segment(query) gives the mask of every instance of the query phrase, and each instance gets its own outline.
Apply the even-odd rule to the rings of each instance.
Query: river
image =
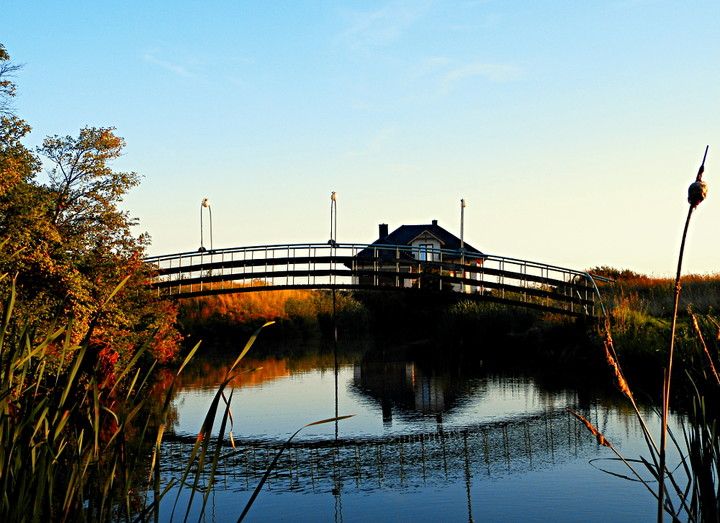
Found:
[[[351,414],[352,418],[303,428],[283,455],[248,513],[246,521],[554,521],[641,522],[655,520],[655,499],[641,483],[617,476],[630,474],[611,449],[597,444],[596,439],[566,408],[574,409],[595,425],[626,458],[648,456],[636,417],[623,398],[602,391],[570,389],[525,373],[490,370],[483,367],[350,356],[340,356],[336,367],[332,353],[298,358],[245,359],[242,372],[225,393],[231,400],[232,427],[224,433],[228,442],[230,429],[235,448],[228,444],[202,521],[236,521],[273,457],[293,433],[310,422]],[[196,359],[181,377],[173,405],[175,420],[163,445],[163,480],[179,479],[209,407],[235,356]],[[172,520],[183,520],[191,489],[173,490],[162,501],[162,519],[169,522],[173,502],[178,501]],[[190,521],[198,520],[202,503],[197,494],[190,509]],[[643,413],[657,434],[656,417],[648,410]],[[213,430],[217,435],[220,419]]]

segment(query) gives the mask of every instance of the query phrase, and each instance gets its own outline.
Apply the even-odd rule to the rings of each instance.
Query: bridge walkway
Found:
[[[490,301],[521,306],[574,316],[596,316],[602,313],[596,281],[604,279],[584,272],[531,261],[464,251],[437,249],[419,249],[406,246],[353,244],[290,244],[230,248],[201,252],[189,252],[145,258],[144,262],[158,269],[151,284],[162,298],[182,298],[215,294],[251,292],[287,289],[405,290],[455,293],[469,299]]]

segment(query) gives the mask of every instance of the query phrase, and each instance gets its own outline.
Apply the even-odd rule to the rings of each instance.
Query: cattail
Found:
[[[678,311],[681,286],[681,271],[685,245],[689,225],[692,214],[697,205],[705,199],[707,192],[707,186],[702,180],[704,165],[708,152],[709,146],[706,147],[702,162],[697,174],[695,182],[688,188],[688,201],[690,205],[684,227],[680,248],[675,284],[674,302],[670,335],[670,342],[667,366],[664,373],[662,403],[661,438],[657,471],[658,475],[658,491],[657,495],[658,505],[658,521],[662,523],[665,507],[665,498],[666,451],[667,443],[668,421],[670,407],[670,394]]]
[[[699,179],[693,183],[689,186],[688,193],[688,201],[692,207],[695,207],[705,199],[707,194],[707,183]],[[700,175],[697,176],[700,178]]]
[[[704,170],[704,165],[709,146],[706,146],[706,148],[702,163],[698,171],[695,182],[690,185],[688,189],[688,201],[692,208],[694,208],[706,198],[708,188],[706,182],[702,181],[702,177]]]

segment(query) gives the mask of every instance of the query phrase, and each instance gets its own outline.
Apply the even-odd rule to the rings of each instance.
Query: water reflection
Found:
[[[470,384],[466,380],[451,376],[449,373],[437,374],[428,374],[422,371],[415,362],[389,362],[365,361],[354,365],[353,388],[356,392],[377,400],[382,408],[383,422],[392,423],[393,409],[422,416],[435,415],[441,420],[443,413],[453,408],[460,397],[473,393],[477,400],[481,398],[478,389],[484,388],[484,384],[480,382]]]
[[[594,455],[596,446],[581,427],[566,412],[557,411],[507,422],[489,423],[444,430],[440,424],[437,431],[374,437],[343,437],[293,443],[278,463],[270,481],[271,490],[294,492],[325,492],[341,485],[366,491],[375,489],[438,485],[474,476],[497,477],[545,467],[577,457]],[[233,452],[229,445],[227,457],[219,473],[224,479],[235,484],[235,488],[246,489],[254,487],[284,443],[260,439],[236,438],[235,443],[238,450]],[[189,459],[193,438],[176,436],[169,438],[165,447],[165,471],[181,471]]]
[[[549,391],[525,376],[509,376],[477,369],[439,367],[417,362],[340,358],[336,373],[332,354],[294,359],[271,358],[244,361],[246,368],[259,370],[240,375],[234,384],[235,448],[226,445],[213,499],[236,518],[250,494],[290,434],[308,422],[333,416],[335,410],[357,416],[334,426],[317,426],[302,433],[289,447],[271,475],[258,504],[252,511],[261,520],[275,518],[279,512],[289,519],[314,520],[302,508],[318,504],[296,494],[331,495],[335,517],[342,519],[343,510],[355,520],[389,517],[382,506],[373,507],[361,501],[369,496],[385,499],[389,492],[402,492],[406,501],[400,513],[404,519],[469,519],[489,510],[487,504],[475,505],[497,484],[507,484],[526,505],[536,494],[537,482],[518,487],[524,476],[536,476],[545,489],[547,478],[577,486],[578,470],[562,475],[574,463],[582,463],[582,473],[596,472],[586,463],[609,455],[564,408],[570,405],[603,430],[619,446],[631,444],[637,431],[631,419],[609,403],[559,387]],[[187,464],[197,431],[218,383],[225,378],[231,360],[198,360],[184,377],[174,402],[178,417],[164,442],[162,464],[165,480],[178,477]],[[611,496],[618,503],[637,492],[616,479]],[[512,513],[518,500],[496,501],[504,496],[495,493],[494,503],[504,516]],[[579,497],[573,503],[593,506],[595,500]],[[462,505],[447,492],[463,491]],[[534,507],[535,515],[548,507]],[[537,503],[551,503],[552,498],[544,498]]]

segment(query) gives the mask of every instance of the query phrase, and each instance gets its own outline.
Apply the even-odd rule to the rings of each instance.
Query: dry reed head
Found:
[[[606,354],[606,359],[608,363],[612,368],[619,388],[631,401],[634,401],[633,395],[621,371],[618,363],[613,355],[614,351],[614,346],[609,326],[609,322],[606,322],[604,346]]]
[[[598,431],[589,421],[579,414],[568,408],[567,407],[568,412],[569,412],[581,421],[596,438],[598,444],[611,448],[613,448],[612,444],[605,438],[603,434]]]
[[[607,343],[605,343],[606,358],[608,363],[612,368],[614,372],[619,389],[631,400],[634,399],[631,391],[624,377],[621,372],[618,364],[611,353],[610,349]]]

